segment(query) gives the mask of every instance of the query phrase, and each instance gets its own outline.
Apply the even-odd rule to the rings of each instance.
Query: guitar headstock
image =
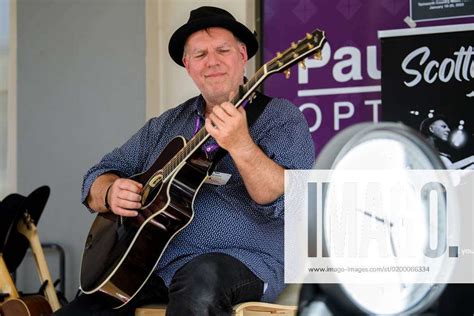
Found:
[[[37,234],[37,229],[35,224],[33,220],[28,212],[24,212],[22,218],[18,221],[17,226],[17,230],[22,234],[28,239],[34,238]]]
[[[305,65],[303,60],[309,56],[314,54],[314,58],[319,60],[322,58],[321,53],[323,47],[326,42],[325,32],[317,29],[310,33],[307,33],[304,38],[297,42],[293,42],[289,48],[282,52],[278,52],[276,56],[266,64],[266,69],[267,73],[281,72],[285,71],[287,78],[289,77],[289,68],[299,62],[304,69]]]
[[[34,225],[35,224],[33,220],[28,212],[24,212],[23,214],[23,218],[22,219],[27,228],[30,230],[35,228]]]

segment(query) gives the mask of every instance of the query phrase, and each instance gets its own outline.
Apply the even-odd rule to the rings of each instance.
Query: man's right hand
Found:
[[[129,217],[133,217],[138,215],[137,209],[142,207],[141,200],[142,196],[141,195],[143,187],[141,183],[128,179],[124,178],[117,178],[110,186],[107,196],[107,201],[109,205],[111,211],[115,214],[121,216]]]

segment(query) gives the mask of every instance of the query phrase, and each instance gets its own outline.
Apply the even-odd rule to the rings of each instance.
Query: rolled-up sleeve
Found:
[[[159,125],[163,124],[164,119],[160,118],[155,118],[150,120],[124,144],[108,153],[100,160],[100,162],[88,170],[83,179],[82,192],[81,198],[82,202],[88,209],[92,211],[87,204],[87,197],[91,187],[95,180],[101,175],[105,173],[111,172],[115,173],[121,177],[128,177],[141,172],[148,157],[149,153],[155,142],[155,138],[160,136],[155,132],[160,130]]]
[[[256,127],[262,131],[257,137],[257,142],[260,147],[268,157],[286,169],[311,169],[314,163],[315,157],[315,151],[313,142],[306,119],[299,109],[288,101],[281,99],[275,99],[267,105],[267,108],[262,115],[262,120],[258,123],[272,122],[264,127]],[[268,204],[263,205],[253,202],[253,206],[261,213],[271,217],[282,217],[284,214],[284,196],[282,195],[274,201]]]

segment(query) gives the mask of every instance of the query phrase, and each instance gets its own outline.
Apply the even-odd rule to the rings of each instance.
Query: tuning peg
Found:
[[[298,48],[297,47],[297,44],[294,42],[291,43],[291,48],[294,49]]]
[[[31,225],[33,222],[33,221],[29,213],[28,212],[24,212],[26,213],[23,213],[23,221],[27,228],[27,229],[31,229]]]
[[[313,38],[313,35],[309,33],[306,33],[306,37],[309,41],[310,40]]]
[[[289,79],[291,74],[291,71],[288,67],[288,69],[284,71],[285,77],[287,79]]]
[[[314,45],[310,43],[307,44],[308,49],[310,49],[314,48]]]
[[[304,60],[300,62],[299,65],[304,71],[306,68],[306,66]]]
[[[314,59],[318,60],[322,60],[322,55],[321,50],[318,50],[314,55]]]
[[[280,61],[281,57],[283,56],[281,52],[277,52],[276,54],[277,60],[278,58],[277,62],[278,66],[279,67],[283,66],[283,62]]]

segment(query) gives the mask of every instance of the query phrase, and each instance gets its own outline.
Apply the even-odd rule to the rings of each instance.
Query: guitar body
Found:
[[[46,299],[42,296],[38,295],[32,295],[30,296],[26,296],[19,298],[10,299],[4,302],[0,307],[0,311],[2,316],[48,316],[53,314],[52,310],[50,305]]]
[[[155,162],[146,172],[133,176],[132,179],[144,185],[144,205],[137,216],[128,218],[118,216],[110,212],[106,213],[99,213],[94,221],[87,237],[83,254],[80,279],[82,291],[87,294],[102,293],[105,299],[110,301],[110,307],[118,308],[124,305],[137,294],[153,272],[161,256],[174,236],[189,224],[194,215],[193,208],[194,197],[208,175],[211,164],[200,152],[196,152],[177,166],[172,174],[167,177],[165,172],[160,172],[167,164],[186,144],[185,138],[177,137],[168,144]]]

